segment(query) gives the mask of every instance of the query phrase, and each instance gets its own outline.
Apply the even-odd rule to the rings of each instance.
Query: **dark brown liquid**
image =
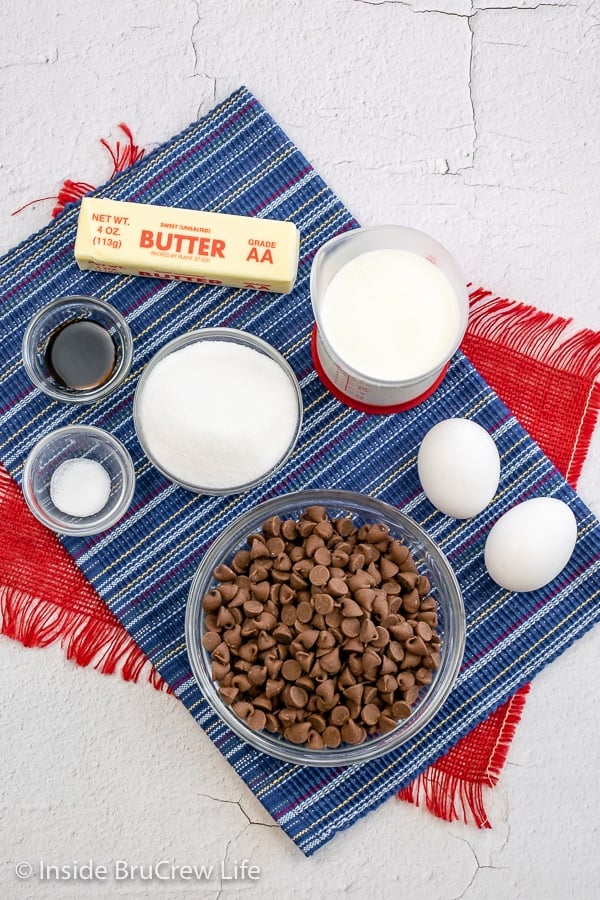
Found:
[[[68,322],[51,335],[45,354],[46,362],[51,373],[62,386],[75,390],[93,389],[102,385],[110,378],[116,363],[116,348],[112,338],[104,327],[95,322],[85,320]]]

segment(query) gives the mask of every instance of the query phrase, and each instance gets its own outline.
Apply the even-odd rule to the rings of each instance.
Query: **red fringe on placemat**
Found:
[[[122,130],[127,139],[127,143],[123,145],[117,140],[114,150],[105,138],[100,140],[101,145],[105,147],[113,161],[113,170],[110,177],[114,177],[117,173],[121,172],[143,158],[145,151],[135,144],[131,130],[125,123],[120,123],[118,127]]]
[[[88,613],[64,608],[49,600],[44,600],[14,588],[0,587],[0,633],[29,647],[45,647],[59,640],[67,658],[82,667],[90,666],[103,674],[119,673],[124,680],[138,682],[146,669],[148,681],[158,690],[166,690],[167,686],[159,675],[150,665],[146,657],[120,625],[110,622],[93,620]]]
[[[119,673],[125,680],[136,682],[144,678],[157,689],[167,691],[168,687],[137,645],[102,601],[74,563],[55,535],[38,522],[28,510],[18,487],[6,471],[0,466],[0,633],[30,647],[44,647],[59,641],[68,659],[81,666],[91,666],[103,674]]]
[[[470,318],[462,349],[574,488],[579,479],[600,410],[600,333],[583,328],[570,336],[567,332],[573,320],[540,311],[522,303],[492,296],[490,291],[479,288],[470,293]]]
[[[67,204],[74,202],[80,199],[86,194],[95,189],[93,185],[88,184],[84,182],[76,182],[69,179],[64,181],[56,199],[56,204],[52,210],[51,217],[56,218],[62,212]]]
[[[484,804],[484,788],[491,788],[496,785],[522,714],[530,685],[526,684],[502,706],[458,743],[453,749],[398,793],[399,799],[410,802],[418,806],[422,804],[435,816],[449,822],[461,819],[467,824],[471,819],[480,828],[492,828]]]
[[[522,303],[504,298],[493,297],[490,291],[480,288],[469,294],[470,307],[467,340],[470,344],[475,339],[481,339],[501,345],[503,351],[507,349],[553,368],[568,371],[583,379],[593,380],[600,375],[600,332],[584,329],[569,337],[565,337],[565,332],[572,323],[572,319],[541,311]]]
[[[135,144],[131,130],[125,123],[120,123],[118,127],[122,130],[128,141],[124,144],[117,140],[113,148],[105,138],[100,139],[100,143],[108,152],[112,160],[113,166],[110,178],[123,171],[144,157],[145,150]],[[11,215],[16,215],[29,206],[35,203],[48,200],[55,200],[56,202],[51,214],[54,219],[62,212],[67,204],[77,201],[91,191],[95,190],[94,186],[85,182],[76,182],[67,178],[63,183],[57,195],[32,200],[15,210]]]

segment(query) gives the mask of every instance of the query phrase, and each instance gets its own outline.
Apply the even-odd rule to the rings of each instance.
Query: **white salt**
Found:
[[[249,347],[234,342],[206,340],[187,345],[160,360],[147,378],[138,401],[138,422],[146,448],[160,468],[177,480],[198,488],[227,490],[240,487],[266,474],[282,460],[293,441],[298,421],[298,405],[296,391],[286,372],[271,358]]]
[[[74,458],[63,461],[52,474],[50,485],[50,495],[53,503],[64,514],[82,518],[94,515],[102,510],[109,498],[111,487],[111,482],[109,474],[99,462],[88,458]]]

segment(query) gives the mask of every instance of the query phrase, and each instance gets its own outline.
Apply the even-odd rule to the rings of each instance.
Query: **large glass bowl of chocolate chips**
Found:
[[[219,536],[206,553],[192,581],[186,612],[186,643],[192,671],[209,705],[240,738],[267,754],[292,763],[316,766],[348,765],[382,756],[422,732],[440,709],[454,684],[464,652],[465,614],[459,585],[444,554],[419,526],[396,508],[369,496],[345,491],[308,490],[275,497],[244,513]]]

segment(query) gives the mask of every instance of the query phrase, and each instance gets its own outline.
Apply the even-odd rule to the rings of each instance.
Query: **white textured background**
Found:
[[[127,121],[141,145],[149,148],[176,133],[243,82],[255,93],[363,224],[393,222],[423,228],[449,247],[472,281],[548,310],[573,316],[577,326],[600,328],[600,1],[555,3],[512,0],[380,0],[79,0],[3,0],[0,30],[0,253],[47,222],[53,202],[39,202],[13,217],[10,212],[32,199],[56,194],[65,177],[100,185],[110,174],[109,159],[97,141],[119,138],[118,122]],[[175,699],[67,664],[57,648],[34,652],[0,638],[1,734],[0,810],[0,898],[175,897],[307,898],[364,896],[478,900],[596,898],[600,889],[600,849],[598,836],[600,721],[600,631],[590,633],[537,678],[499,786],[489,801],[492,831],[443,822],[393,799],[306,861],[274,824]],[[208,882],[154,881],[54,883],[16,880],[13,867],[20,860],[61,864],[92,861],[111,867],[117,859],[145,865],[162,860],[216,867]],[[597,431],[580,486],[582,497],[600,514],[600,439]],[[220,881],[219,869],[245,858],[262,869],[259,882]]]

